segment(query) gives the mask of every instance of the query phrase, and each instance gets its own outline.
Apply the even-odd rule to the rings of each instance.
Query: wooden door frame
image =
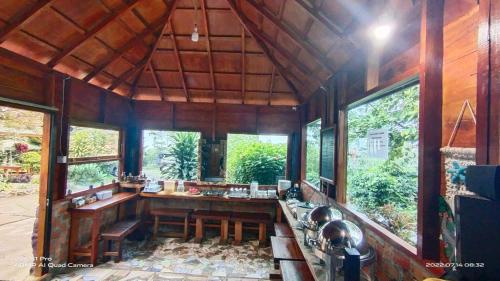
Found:
[[[56,115],[57,109],[53,107],[44,106],[26,102],[0,97],[0,106],[4,106],[14,108],[38,112],[43,113],[43,124],[42,145],[40,169],[40,174],[38,216],[37,247],[35,260],[34,275],[40,277],[47,273],[49,269],[47,265],[50,254],[50,244],[53,192],[55,164],[55,154],[56,134],[57,130],[56,125]]]

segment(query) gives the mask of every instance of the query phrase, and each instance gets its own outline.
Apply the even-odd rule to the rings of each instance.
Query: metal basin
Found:
[[[334,220],[323,225],[319,231],[317,239],[316,246],[320,251],[328,254],[343,253],[343,248],[357,248],[362,245],[363,239],[363,234],[359,227],[358,227],[353,223],[349,221],[345,220]]]

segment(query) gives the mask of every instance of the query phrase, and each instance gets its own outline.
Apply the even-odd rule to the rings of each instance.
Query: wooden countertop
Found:
[[[139,195],[137,193],[125,192],[121,192],[115,194],[110,198],[103,200],[99,200],[93,203],[82,206],[82,207],[70,209],[72,213],[89,213],[99,211],[101,211],[105,209],[110,208],[119,204],[133,199]]]
[[[211,201],[232,202],[236,202],[257,203],[270,204],[274,204],[279,200],[277,199],[255,198],[236,198],[212,196],[196,195],[192,195],[187,192],[175,192],[167,194],[164,190],[157,193],[153,193],[141,192],[140,196],[147,198],[170,199],[175,199],[196,200]]]

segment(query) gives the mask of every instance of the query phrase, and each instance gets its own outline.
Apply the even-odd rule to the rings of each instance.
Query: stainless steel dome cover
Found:
[[[333,220],[342,220],[342,213],[338,210],[329,206],[324,206],[320,206],[313,209],[309,212],[304,222],[305,227],[311,230],[318,231],[324,224]]]
[[[318,233],[318,236],[316,246],[319,250],[325,253],[331,253],[337,250],[341,250],[347,247],[357,248],[362,245],[363,239],[363,234],[360,228],[353,223],[349,221],[345,220],[335,220],[329,222],[322,226]]]

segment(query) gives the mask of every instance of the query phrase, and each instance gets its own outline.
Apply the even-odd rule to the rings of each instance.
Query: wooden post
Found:
[[[438,210],[438,199],[440,194],[441,172],[441,160],[440,151],[442,134],[441,130],[442,116],[442,76],[443,54],[443,34],[444,0],[423,0],[421,17],[420,64],[420,89],[419,122],[418,203],[417,249],[418,255],[423,258],[435,260],[439,259],[439,236],[440,232]]]

